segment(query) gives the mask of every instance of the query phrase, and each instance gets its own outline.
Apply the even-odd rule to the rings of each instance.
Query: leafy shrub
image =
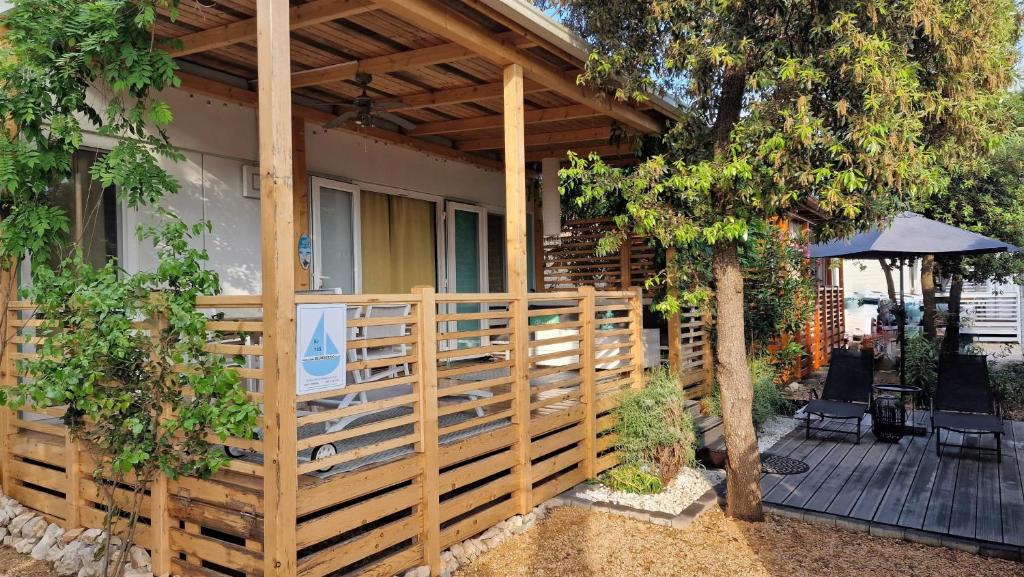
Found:
[[[753,399],[752,410],[753,422],[756,428],[760,427],[772,416],[780,413],[786,401],[777,385],[778,371],[775,365],[767,357],[756,357],[749,360],[748,365],[753,386]],[[711,395],[705,400],[705,408],[709,415],[722,416],[720,389],[716,382]]]
[[[650,469],[656,473],[663,485],[673,479],[682,467],[692,465],[695,461],[695,448],[696,436],[691,415],[686,410],[686,400],[678,381],[667,369],[661,368],[650,373],[643,389],[627,392],[615,412],[617,418],[614,430],[617,435],[617,447],[623,468]]]
[[[1010,418],[1021,418],[1024,414],[1024,363],[1018,362],[1005,362],[990,365],[990,381]]]
[[[906,338],[905,351],[903,361],[906,381],[907,385],[920,386],[929,396],[934,393],[937,376],[938,345],[922,335],[918,334]]]
[[[613,490],[638,494],[653,494],[660,493],[663,489],[664,485],[659,477],[648,472],[640,467],[623,465],[607,471],[600,479],[603,483]]]

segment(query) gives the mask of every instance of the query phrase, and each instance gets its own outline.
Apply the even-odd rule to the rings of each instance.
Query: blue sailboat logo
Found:
[[[311,376],[323,377],[331,374],[340,366],[342,359],[335,344],[325,330],[325,314],[321,313],[320,318],[307,346],[302,361],[303,370]]]

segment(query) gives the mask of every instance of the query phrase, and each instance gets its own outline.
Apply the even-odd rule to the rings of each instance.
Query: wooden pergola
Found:
[[[516,0],[317,0],[291,4],[283,0],[219,0],[211,6],[182,2],[177,20],[163,16],[155,30],[182,64],[183,89],[258,108],[261,191],[264,387],[264,575],[296,575],[297,490],[295,372],[296,290],[304,288],[292,247],[306,225],[306,178],[303,125],[328,123],[340,113],[334,105],[350,101],[362,90],[354,81],[357,72],[375,75],[368,91],[375,100],[398,103],[387,111],[400,117],[408,127],[393,129],[342,124],[341,129],[505,173],[507,268],[509,298],[525,298],[527,291],[526,211],[527,163],[550,157],[564,157],[566,150],[594,151],[612,158],[630,156],[629,149],[607,144],[616,127],[643,133],[657,132],[671,109],[655,100],[645,111],[576,85],[582,54],[567,35]],[[517,316],[516,333],[527,335],[526,315]],[[525,355],[527,348],[517,345],[516,355]]]

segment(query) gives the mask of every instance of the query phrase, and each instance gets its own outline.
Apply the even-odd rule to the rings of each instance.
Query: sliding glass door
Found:
[[[358,227],[359,203],[359,188],[352,184],[317,177],[312,179],[312,219],[314,243],[313,276],[315,289],[327,290],[334,289],[346,294],[361,293],[360,238]]]

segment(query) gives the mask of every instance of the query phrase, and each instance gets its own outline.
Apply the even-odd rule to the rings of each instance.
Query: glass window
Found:
[[[73,176],[58,183],[51,192],[51,199],[55,205],[65,210],[70,222],[70,235],[63,240],[66,246],[57,257],[66,257],[72,244],[81,247],[86,262],[98,267],[104,265],[107,261],[118,257],[119,236],[118,207],[115,188],[111,186],[105,188],[91,176],[90,169],[102,153],[92,151],[80,151],[72,157]]]

